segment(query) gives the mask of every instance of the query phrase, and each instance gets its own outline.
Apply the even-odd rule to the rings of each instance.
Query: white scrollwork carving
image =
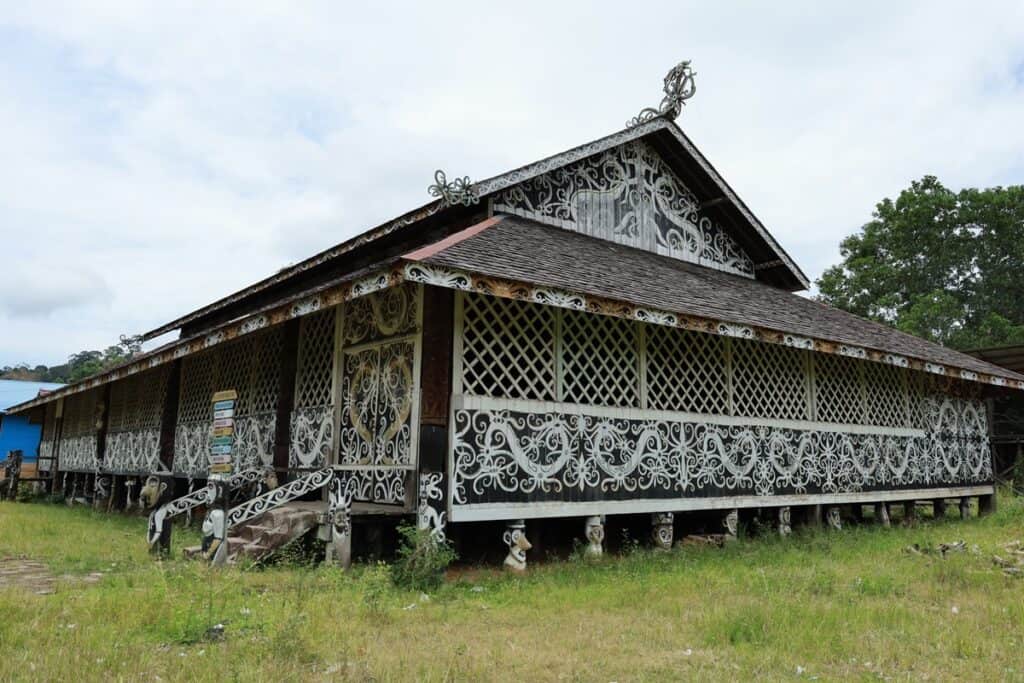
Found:
[[[160,433],[159,429],[142,430],[111,433],[107,435],[104,459],[104,469],[109,472],[119,474],[147,473],[160,471],[159,450]]]
[[[429,530],[434,539],[442,542],[446,540],[445,528],[446,524],[446,513],[444,509],[443,472],[421,472],[419,479],[419,496],[417,514],[417,528]]]
[[[606,498],[628,498],[636,494],[676,496],[726,492],[763,496],[794,493],[836,493],[910,486],[920,487],[989,482],[993,475],[990,448],[984,426],[985,408],[980,402],[948,397],[932,397],[924,404],[928,433],[922,437],[672,420],[615,418],[563,413],[461,410],[455,412],[453,500],[457,506],[485,502],[513,502],[539,499],[558,500],[588,491]]]
[[[420,283],[467,291],[472,290],[472,278],[467,274],[445,268],[435,267],[418,263],[406,264],[404,272],[407,280]]]
[[[334,476],[333,469],[325,468],[310,473],[231,509],[228,514],[227,525],[229,529],[252,519],[272,509],[294,500],[306,494],[319,489],[329,484]]]
[[[296,409],[291,416],[291,439],[289,453],[289,468],[321,468],[329,461],[334,432],[334,413],[332,405]]]
[[[59,449],[59,469],[75,472],[94,472],[100,467],[97,458],[97,440],[94,434],[65,439],[61,439]]]
[[[693,97],[696,91],[695,82],[695,74],[692,70],[689,60],[684,60],[671,69],[665,77],[663,83],[664,97],[657,108],[645,108],[635,117],[627,123],[627,128],[635,127],[659,117],[670,119],[674,119],[678,117],[687,100]]]
[[[587,160],[563,166],[504,190],[495,196],[495,209],[553,224],[566,229],[753,278],[753,262],[732,237],[708,217],[702,215],[698,200],[651,147],[642,141],[632,141]]]

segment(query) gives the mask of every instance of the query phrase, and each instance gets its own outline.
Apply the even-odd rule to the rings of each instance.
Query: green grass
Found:
[[[423,602],[418,594],[390,588],[375,567],[357,567],[350,574],[327,568],[214,569],[181,561],[156,562],[147,555],[143,540],[145,520],[49,505],[0,503],[0,557],[25,556],[46,562],[60,575],[103,571],[104,579],[90,586],[65,578],[53,596],[0,586],[0,680],[459,680],[734,680],[765,679],[942,680],[1024,680],[1024,580],[1007,577],[992,566],[991,556],[1006,542],[1024,538],[1024,500],[1003,497],[997,515],[963,522],[950,519],[909,528],[856,527],[839,533],[805,532],[784,540],[769,537],[740,541],[723,548],[687,548],[663,554],[642,551],[594,562],[534,564],[525,577],[508,576],[493,568],[461,573]],[[942,558],[902,552],[912,542],[926,546],[961,539],[979,549]],[[211,639],[207,630],[217,622],[225,625],[223,641]],[[175,548],[187,540],[176,530]]]

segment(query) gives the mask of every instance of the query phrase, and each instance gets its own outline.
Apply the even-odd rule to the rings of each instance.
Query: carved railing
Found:
[[[148,542],[152,547],[159,539],[164,521],[189,511],[201,505],[213,503],[215,496],[215,486],[211,483],[203,488],[171,501],[157,508],[150,514],[148,532]],[[250,468],[232,475],[226,480],[226,486],[229,491],[235,490],[245,485],[258,482],[265,474],[265,470],[261,468]]]
[[[231,509],[228,513],[227,520],[227,530],[235,527],[259,516],[274,508],[281,506],[328,485],[334,477],[334,471],[330,468],[324,468],[310,473]]]

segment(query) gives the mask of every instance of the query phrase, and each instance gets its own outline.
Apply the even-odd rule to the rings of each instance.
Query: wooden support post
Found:
[[[936,519],[942,519],[946,517],[947,503],[946,499],[935,499],[932,501],[933,507],[933,517]]]
[[[997,509],[997,499],[996,494],[983,495],[978,497],[979,516],[986,516],[994,513]]]
[[[526,552],[532,547],[525,534],[525,521],[520,519],[509,522],[503,536],[504,543],[508,546],[509,550],[503,565],[508,569],[515,572],[525,572],[527,564]]]
[[[890,528],[891,524],[888,502],[879,502],[874,505],[874,514],[876,523],[886,528]]]
[[[806,518],[805,516],[805,523],[815,528],[820,528],[823,524],[823,506],[819,504],[815,504],[805,507]]]
[[[864,514],[863,505],[855,503],[851,505],[851,516],[855,523],[860,524],[864,522]]]
[[[586,518],[585,525],[585,534],[588,544],[586,550],[586,555],[590,557],[601,557],[603,554],[603,542],[605,536],[603,518],[600,516],[591,516]]]
[[[657,550],[671,550],[674,538],[674,514],[670,512],[665,513],[655,513],[651,515],[652,531],[652,540]]]
[[[969,519],[971,506],[971,501],[970,497],[966,496],[962,496],[959,501],[959,512],[961,520]]]
[[[916,501],[906,501],[904,504],[904,523],[907,525],[915,525],[917,522],[917,510]]]

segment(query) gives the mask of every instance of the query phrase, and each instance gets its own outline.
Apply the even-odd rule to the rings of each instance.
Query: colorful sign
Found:
[[[233,471],[232,455],[234,439],[234,410],[237,393],[234,389],[215,392],[212,398],[214,412],[213,429],[213,437],[210,441],[210,448],[208,458],[210,475],[224,475],[229,474]]]

